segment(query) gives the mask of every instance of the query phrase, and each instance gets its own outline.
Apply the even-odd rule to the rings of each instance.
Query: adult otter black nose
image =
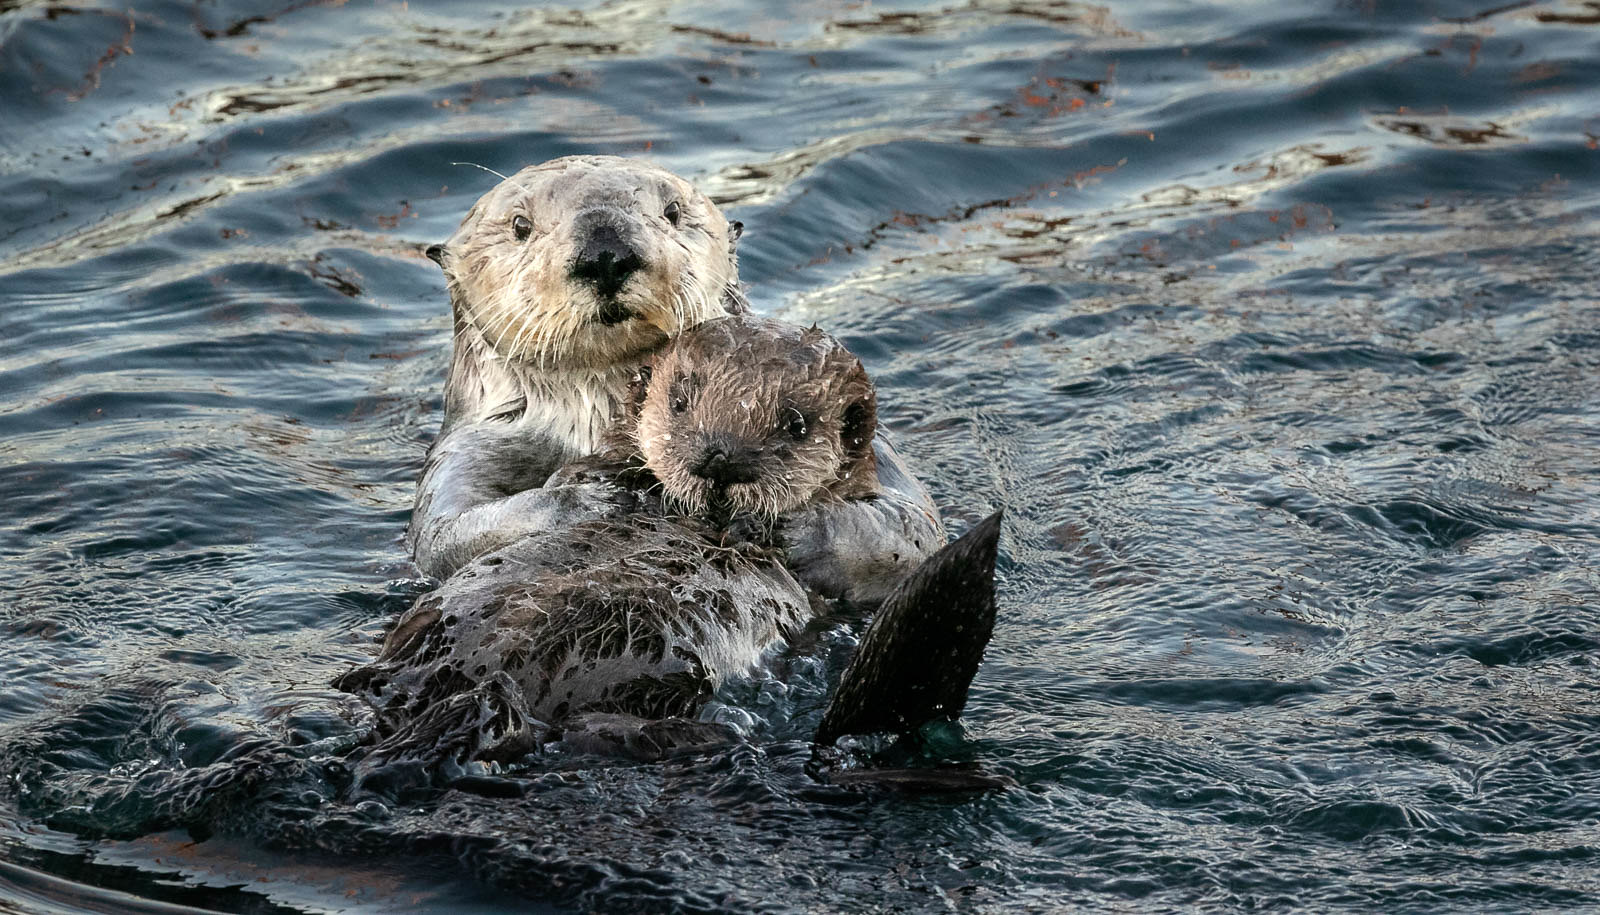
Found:
[[[603,300],[614,299],[631,275],[643,266],[643,261],[635,250],[626,242],[615,228],[607,225],[593,227],[584,242],[571,268],[571,275],[590,284]],[[612,321],[606,320],[607,315],[602,314],[603,323],[615,323],[629,315],[624,311]]]
[[[693,475],[705,479],[722,488],[739,483],[747,483],[755,481],[759,475],[755,463],[748,454],[738,453],[731,455],[721,446],[711,446],[704,449],[691,469]]]

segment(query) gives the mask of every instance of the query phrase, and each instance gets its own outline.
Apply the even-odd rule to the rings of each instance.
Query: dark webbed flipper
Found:
[[[914,731],[931,720],[958,718],[965,705],[967,692],[993,630],[995,618],[994,572],[1002,512],[996,512],[923,562],[887,598],[864,635],[833,696],[814,740],[824,746],[847,734]]]

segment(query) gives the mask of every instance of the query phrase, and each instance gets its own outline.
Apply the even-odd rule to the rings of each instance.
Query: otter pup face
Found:
[[[473,324],[502,359],[548,370],[596,370],[635,359],[679,330],[725,313],[724,296],[737,295],[737,273],[733,247],[741,227],[728,221],[711,201],[683,179],[652,165],[618,157],[583,156],[558,159],[520,170],[481,198],[449,241],[429,252],[445,270],[460,322]]]
[[[718,508],[771,517],[821,498],[863,497],[879,488],[871,442],[875,431],[875,392],[863,366],[838,341],[821,331],[745,315],[702,324],[679,335],[643,370],[634,397],[636,444],[647,466],[662,483],[665,496],[692,514]]]

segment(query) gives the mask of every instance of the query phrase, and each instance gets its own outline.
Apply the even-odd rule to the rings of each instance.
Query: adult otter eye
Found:
[[[790,407],[780,412],[780,428],[796,440],[802,440],[806,437],[808,430],[805,416],[797,409]]]
[[[680,377],[675,380],[669,391],[669,403],[671,410],[675,413],[680,414],[686,411],[689,405],[688,383],[684,378]]]
[[[676,201],[671,201],[665,208],[663,215],[674,227],[678,227],[681,217],[681,205]]]
[[[523,215],[516,215],[512,221],[512,226],[515,237],[519,240],[525,240],[530,236],[532,229],[531,221]]]

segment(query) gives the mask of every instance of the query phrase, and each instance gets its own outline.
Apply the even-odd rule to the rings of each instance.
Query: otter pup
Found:
[[[714,510],[770,517],[817,502],[876,497],[873,387],[859,361],[826,333],[744,315],[704,324],[684,332],[634,376],[624,422],[606,438],[601,455],[568,465],[551,485],[604,485],[627,493],[631,509],[559,530],[533,534],[472,561],[406,613],[389,634],[376,661],[340,678],[338,687],[370,697],[381,711],[379,761],[401,756],[514,760],[548,737],[546,726],[583,731],[599,717],[605,727],[643,732],[617,723],[689,715],[722,679],[751,669],[768,646],[803,626],[813,615],[811,599],[774,552],[758,542],[730,539],[695,516]],[[946,589],[932,598],[945,604],[987,586],[992,619],[992,537],[987,569],[976,569],[962,595]],[[689,515],[668,515],[669,506],[687,510]]]
[[[880,489],[872,444],[876,427],[876,393],[859,359],[817,327],[806,329],[776,321],[746,316],[719,320],[691,329],[642,371],[661,380],[645,387],[638,419],[628,430],[644,462],[661,481],[666,498],[689,515],[700,515],[717,508],[770,520],[809,503],[875,497]]]
[[[616,157],[575,155],[515,172],[476,203],[450,240],[427,251],[445,272],[455,320],[443,426],[424,463],[409,534],[414,558],[424,573],[443,579],[471,560],[535,532],[558,530],[615,511],[612,489],[594,484],[543,485],[560,464],[595,452],[622,411],[629,383],[644,359],[676,332],[746,309],[738,284],[735,245],[742,229],[688,182],[654,165]],[[875,500],[813,503],[780,519],[788,565],[806,584],[823,594],[873,602],[945,539],[930,497],[881,436],[876,442],[879,489]]]

